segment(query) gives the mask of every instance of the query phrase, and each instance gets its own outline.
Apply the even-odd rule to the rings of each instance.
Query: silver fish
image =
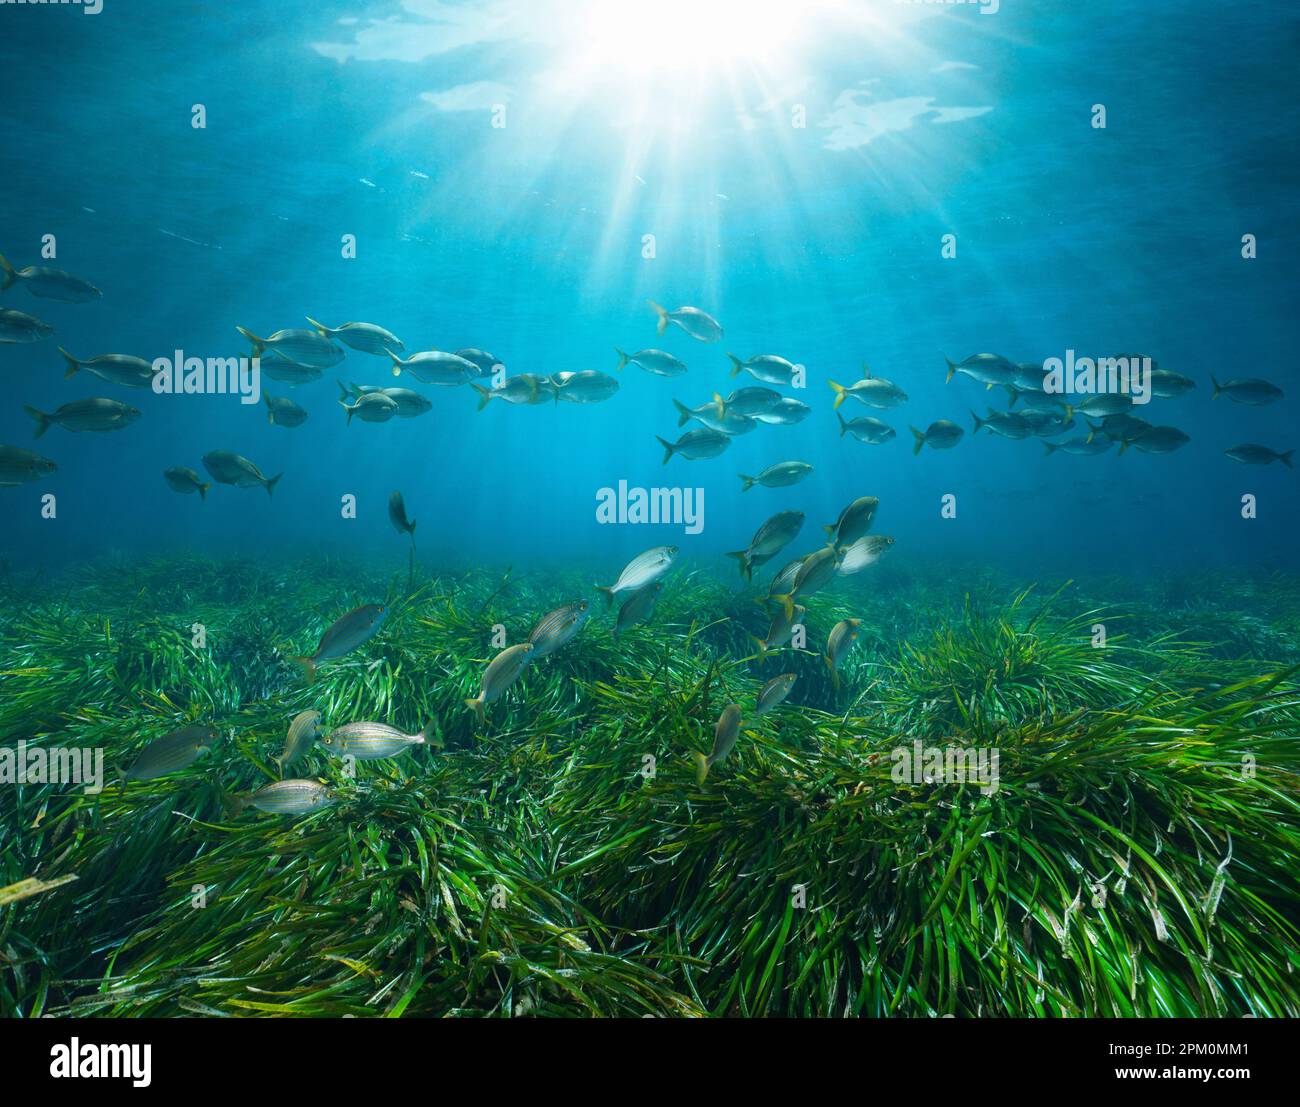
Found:
[[[395,416],[399,418],[413,418],[426,413],[432,410],[432,402],[426,397],[412,390],[397,387],[376,390],[396,404]]]
[[[706,428],[733,437],[756,429],[759,423],[752,417],[743,415],[730,411],[725,411],[720,415],[715,401],[691,409],[674,398],[673,403],[679,413],[678,426],[682,426],[693,419]]]
[[[949,420],[936,420],[923,432],[914,427],[909,427],[915,439],[913,449],[914,455],[919,454],[924,445],[928,444],[935,449],[950,449],[956,446],[964,435],[964,429]]]
[[[531,374],[519,374],[505,379],[501,386],[489,388],[472,381],[471,386],[479,395],[478,410],[482,411],[490,400],[497,399],[510,404],[522,404],[526,405],[544,401],[547,397],[540,395],[539,378]]]
[[[608,586],[597,585],[596,589],[605,595],[607,605],[612,603],[614,595],[637,590],[663,577],[670,569],[679,551],[677,546],[661,546],[652,548],[636,556],[625,567],[614,585]]]
[[[291,659],[303,667],[308,677],[313,678],[320,661],[340,658],[366,642],[379,631],[387,611],[385,604],[369,604],[356,607],[332,623],[321,636],[316,650],[310,657],[292,657]]]
[[[1099,434],[1111,441],[1123,441],[1136,436],[1153,425],[1148,422],[1130,414],[1116,414],[1102,417],[1097,425],[1088,422],[1089,434],[1086,440],[1090,442]]]
[[[764,382],[789,386],[793,383],[796,366],[784,358],[774,355],[758,355],[747,360],[743,360],[728,352],[728,357],[732,363],[730,376],[735,377],[743,371],[748,373],[756,379]]]
[[[54,327],[26,313],[13,309],[0,309],[0,342],[13,344],[35,342],[54,333]]]
[[[708,756],[698,753],[694,754],[697,761],[697,783],[702,785],[711,768],[725,760],[735,745],[739,735],[742,722],[742,712],[739,705],[731,704],[724,708],[715,725],[715,732],[712,750]]]
[[[875,564],[894,543],[896,539],[886,536],[863,536],[848,546],[844,551],[837,571],[840,576],[852,575]]]
[[[55,473],[58,469],[55,462],[29,451],[11,445],[0,445],[0,487],[15,487]]]
[[[745,550],[732,552],[725,555],[739,560],[739,572],[747,579],[752,579],[752,569],[775,556],[799,534],[805,519],[804,513],[796,511],[783,511],[769,518],[758,530]]]
[[[355,414],[363,421],[374,423],[388,422],[398,411],[398,405],[396,401],[382,392],[365,393],[351,405],[340,399],[340,404],[347,413],[348,426]]]
[[[991,388],[995,385],[1007,385],[1015,382],[1018,371],[1017,366],[1000,355],[988,353],[982,353],[969,356],[958,364],[944,358],[948,367],[945,383],[950,382],[954,374],[959,372]]]
[[[102,292],[90,283],[61,270],[45,267],[29,266],[17,270],[0,254],[0,292],[19,282],[34,296],[66,303],[85,303],[101,298]]]
[[[835,523],[823,526],[833,546],[846,546],[853,543],[870,529],[879,507],[879,498],[870,496],[857,498],[842,510]]]
[[[838,669],[842,661],[856,641],[861,620],[849,618],[837,623],[828,637],[827,649],[824,659],[831,676],[833,685],[838,691],[839,685]]]
[[[264,391],[263,395],[268,409],[268,421],[272,424],[291,428],[301,425],[308,417],[308,412],[294,401],[284,397],[273,397]]]
[[[399,534],[404,533],[410,535],[414,547],[414,534],[416,527],[416,520],[408,520],[404,499],[400,491],[395,491],[390,494],[388,506],[388,511],[390,520]]]
[[[1153,396],[1164,398],[1176,398],[1196,388],[1196,382],[1185,375],[1166,369],[1152,369],[1150,376],[1150,385]]]
[[[361,322],[347,322],[337,328],[330,328],[318,322],[310,317],[306,317],[309,324],[322,336],[328,339],[336,338],[351,348],[366,353],[382,356],[392,350],[401,351],[405,349],[404,344],[394,335],[384,328],[374,324]]]
[[[166,482],[174,491],[185,494],[198,493],[201,499],[205,499],[207,490],[211,487],[213,483],[203,481],[198,473],[191,468],[178,466],[165,470],[163,474]]]
[[[613,632],[615,637],[624,630],[648,619],[663,588],[663,582],[657,581],[632,592],[620,607]]]
[[[260,373],[269,379],[296,386],[313,382],[323,377],[323,370],[318,367],[301,365],[267,350],[259,358]]]
[[[1101,393],[1088,395],[1085,399],[1074,404],[1066,404],[1067,417],[1076,412],[1097,417],[1131,413],[1133,405],[1131,396],[1121,393]]]
[[[53,424],[73,432],[110,432],[122,429],[137,420],[142,412],[138,409],[111,399],[93,398],[74,401],[63,405],[52,414],[46,414],[25,404],[24,409],[38,424],[34,436],[39,439]]]
[[[1009,439],[1019,440],[1030,436],[1033,432],[1030,422],[1020,413],[995,411],[990,409],[987,417],[982,419],[972,411],[972,417],[974,421],[974,429],[972,433],[977,433],[983,427],[987,427],[990,432]]]
[[[590,606],[586,600],[564,605],[547,613],[533,628],[528,640],[534,647],[532,656],[533,660],[548,656],[563,647],[578,634],[590,614]]]
[[[451,387],[457,386],[479,379],[479,369],[474,363],[449,352],[437,351],[418,352],[405,359],[391,351],[387,351],[393,363],[393,376],[399,376],[404,370],[423,383]]]
[[[841,437],[847,434],[859,441],[868,444],[882,444],[896,436],[895,430],[880,420],[873,417],[865,416],[858,417],[850,421],[846,421],[841,413],[835,412],[841,427]]]
[[[283,751],[280,756],[274,759],[281,771],[301,758],[321,735],[321,712],[313,710],[309,710],[300,713],[290,722]]]
[[[800,461],[787,461],[774,464],[764,469],[755,477],[739,474],[743,484],[742,491],[747,491],[757,483],[765,487],[783,487],[792,485],[801,481],[813,471],[813,465]]]
[[[136,781],[152,780],[189,767],[205,752],[213,748],[219,737],[218,731],[212,726],[195,725],[170,733],[149,743],[123,775],[127,780]]]
[[[481,727],[486,722],[486,706],[495,701],[512,685],[516,682],[532,661],[535,649],[532,643],[520,643],[503,650],[495,656],[484,671],[479,696],[465,699],[465,704],[475,715]]]
[[[77,359],[64,348],[58,347],[67,363],[65,379],[70,378],[83,369],[107,382],[127,387],[146,388],[151,386],[154,374],[151,364],[142,358],[123,354],[108,354],[85,360]]]
[[[1264,406],[1282,398],[1284,394],[1281,389],[1267,381],[1260,379],[1245,379],[1231,380],[1221,384],[1212,376],[1213,398],[1221,394],[1236,402],[1254,406]]]
[[[1172,426],[1153,426],[1141,431],[1136,437],[1125,439],[1121,445],[1119,453],[1122,454],[1131,446],[1145,453],[1163,454],[1175,451],[1188,443],[1191,439],[1186,433]]]
[[[268,338],[263,339],[242,327],[236,326],[236,330],[252,345],[252,355],[260,359],[265,352],[269,352],[295,364],[320,370],[329,368],[343,360],[345,353],[341,347],[315,330],[299,329],[288,329],[277,331]]]
[[[1292,457],[1295,451],[1278,452],[1267,447],[1253,444],[1244,444],[1226,450],[1225,454],[1232,459],[1244,464],[1265,465],[1279,460],[1288,468],[1292,468]]]
[[[649,306],[658,314],[657,333],[662,335],[670,322],[675,324],[692,337],[706,343],[719,340],[723,335],[723,329],[717,321],[700,309],[688,306],[669,311],[652,301],[648,301]]]
[[[1068,417],[1061,411],[1047,411],[1028,409],[1018,413],[1025,425],[1029,426],[1032,434],[1041,437],[1055,436],[1071,429],[1076,425],[1072,416]]]
[[[767,599],[781,604],[788,617],[792,615],[795,599],[809,597],[836,577],[839,555],[835,546],[827,546],[804,558],[794,579],[792,588],[788,593],[771,595]]]
[[[771,410],[782,401],[783,397],[774,390],[755,386],[735,390],[725,399],[718,393],[714,394],[713,403],[721,419],[728,413],[751,417]]]
[[[868,406],[880,409],[888,409],[908,401],[908,395],[895,384],[883,378],[872,376],[869,369],[864,365],[864,377],[850,386],[843,386],[832,380],[828,382],[835,394],[833,408],[838,409],[846,398],[851,397]]]
[[[246,807],[250,806],[269,814],[304,814],[330,805],[336,801],[336,793],[328,786],[318,781],[305,779],[290,779],[270,783],[247,796],[233,797],[232,814],[237,814]]]
[[[564,372],[553,374],[551,380],[555,387],[555,399],[580,404],[588,404],[601,402],[610,398],[619,390],[619,382],[607,374],[592,369],[576,372]]]
[[[779,404],[766,411],[752,417],[759,422],[770,425],[794,425],[803,421],[811,412],[811,408],[800,401],[786,396]]]
[[[718,456],[730,446],[731,438],[727,434],[706,428],[701,428],[684,433],[676,443],[671,443],[661,437],[655,436],[665,450],[663,462],[665,466],[676,453],[686,458],[692,460],[706,459]]]
[[[794,605],[788,614],[782,608],[778,608],[771,618],[768,630],[764,638],[750,636],[757,646],[759,661],[765,660],[766,654],[787,645],[792,638],[794,627],[800,625],[807,610],[803,605]]]
[[[269,497],[273,496],[274,487],[282,477],[283,472],[271,478],[267,478],[254,463],[248,459],[229,451],[213,451],[203,456],[202,461],[209,474],[218,482],[238,487],[250,487],[261,486],[265,488]]]
[[[797,680],[797,674],[791,673],[786,673],[773,678],[764,685],[758,696],[754,714],[759,715],[777,706],[786,699]]]
[[[1055,443],[1042,441],[1048,455],[1059,450],[1068,454],[1087,456],[1095,456],[1109,451],[1114,444],[1114,440],[1107,438],[1096,438],[1090,434],[1089,436],[1072,439],[1063,442]]]
[[[620,359],[616,369],[621,370],[629,363],[634,364],[650,374],[669,377],[683,374],[688,371],[687,366],[672,354],[656,349],[645,349],[629,354],[616,347],[615,351]]]
[[[335,729],[320,739],[322,745],[331,753],[337,756],[350,756],[358,760],[378,760],[397,756],[427,742],[426,732],[410,735],[384,723],[366,721],[350,722]]]

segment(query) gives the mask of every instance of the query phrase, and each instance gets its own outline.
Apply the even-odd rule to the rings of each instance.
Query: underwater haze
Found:
[[[352,0],[0,2],[0,520],[0,742],[99,752],[107,787],[0,771],[0,1014],[1296,1015],[1300,631],[1297,332],[1300,158],[1294,121],[1300,19],[1289,6],[842,0]],[[249,395],[161,389],[176,358],[247,360]],[[970,752],[973,776],[956,780],[912,764],[937,743]],[[177,912],[194,886],[210,886],[217,912]],[[333,921],[362,910],[376,921],[363,935]],[[637,522],[638,495],[673,517]],[[294,902],[273,919],[247,905]]]

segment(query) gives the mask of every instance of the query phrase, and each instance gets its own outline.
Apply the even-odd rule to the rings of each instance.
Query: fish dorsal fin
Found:
[[[868,380],[872,378],[872,374],[867,362],[862,362],[863,374],[863,379]]]

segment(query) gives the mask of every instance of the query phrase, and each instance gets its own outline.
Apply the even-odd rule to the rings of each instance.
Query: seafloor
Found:
[[[57,576],[10,571],[0,581],[0,746],[102,747],[118,769],[152,739],[195,721],[217,725],[225,739],[193,767],[155,781],[124,783],[114,772],[99,795],[74,786],[25,783],[0,788],[0,889],[35,877],[0,914],[0,1015],[675,1015],[1068,1016],[1300,1014],[1300,743],[1300,575],[1271,574],[1040,582],[890,559],[808,602],[808,653],[788,649],[758,664],[750,636],[764,631],[759,588],[681,568],[669,577],[652,621],[614,638],[603,605],[571,644],[533,666],[477,726],[463,699],[476,694],[496,623],[521,642],[543,612],[593,593],[594,572],[572,569],[400,571],[340,563],[285,564],[123,556]],[[316,748],[292,773],[336,784],[337,803],[301,817],[233,811],[230,799],[274,779],[289,719],[314,707],[330,726],[364,718],[429,732],[442,743],[347,770]],[[914,743],[998,750],[998,788],[898,776],[893,752]],[[352,606],[384,600],[392,606],[380,635],[308,682],[287,657],[310,652],[324,627]],[[698,784],[693,753],[709,752],[719,711],[734,701],[747,717],[734,752]],[[836,690],[820,653],[832,624],[849,615],[864,620]],[[753,697],[766,679],[789,670],[800,676],[786,704],[755,718]]]

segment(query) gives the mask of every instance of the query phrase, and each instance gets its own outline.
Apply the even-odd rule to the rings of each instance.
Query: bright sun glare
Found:
[[[640,74],[685,71],[726,70],[737,64],[769,65],[789,49],[799,29],[800,17],[810,6],[787,0],[595,0],[587,6],[576,36],[582,41],[582,64],[593,69],[613,68]]]

